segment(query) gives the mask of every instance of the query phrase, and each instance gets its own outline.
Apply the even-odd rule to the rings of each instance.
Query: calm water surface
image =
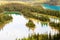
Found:
[[[11,14],[13,18],[13,21],[5,25],[0,31],[0,40],[16,40],[16,38],[21,38],[28,37],[28,35],[33,33],[33,31],[32,30],[28,30],[30,29],[26,27],[26,23],[30,20],[26,18],[22,15]],[[36,29],[35,27],[34,33],[39,34],[37,33],[42,34],[47,34],[51,33],[53,35],[57,33],[57,30],[51,28],[48,24],[47,22],[47,25],[42,25],[41,22],[40,22],[33,20],[32,20],[36,26]]]
[[[51,5],[47,4],[41,4],[43,8],[47,9],[54,10],[60,11],[60,6]]]

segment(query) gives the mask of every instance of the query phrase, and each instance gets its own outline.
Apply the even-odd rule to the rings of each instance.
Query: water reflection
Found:
[[[28,37],[28,35],[33,33],[33,31],[31,29],[29,32],[29,28],[26,27],[26,23],[30,20],[25,18],[24,17],[23,15],[19,15],[11,14],[13,18],[13,21],[8,24],[5,25],[3,29],[3,30],[0,31],[0,40],[15,40],[17,38],[21,38]],[[51,28],[48,24],[45,24],[42,28],[41,23],[41,22],[38,23],[37,21],[33,20],[32,20],[36,27],[34,30],[34,33],[39,34],[37,33],[42,34],[47,34],[51,33],[53,35],[57,33],[57,31],[56,30]],[[45,27],[45,25],[46,25],[46,26]]]
[[[41,26],[44,27],[44,26],[48,26],[48,23],[46,22],[41,22]]]
[[[5,25],[10,23],[12,20],[9,20],[9,21],[2,23],[0,23],[0,30],[4,30],[3,29]]]
[[[0,26],[0,30],[2,30],[5,25],[6,24],[1,24]]]
[[[50,21],[53,22],[57,23],[60,22],[60,20],[57,18],[50,18]]]

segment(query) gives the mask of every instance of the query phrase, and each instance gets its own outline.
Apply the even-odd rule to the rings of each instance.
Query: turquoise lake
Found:
[[[42,4],[43,8],[53,10],[60,11],[60,6],[51,5],[47,4]]]

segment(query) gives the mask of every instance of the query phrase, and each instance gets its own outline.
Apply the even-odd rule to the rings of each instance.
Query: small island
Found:
[[[27,24],[26,22],[26,26],[30,29],[34,30],[35,26],[35,25],[32,20],[29,20]]]

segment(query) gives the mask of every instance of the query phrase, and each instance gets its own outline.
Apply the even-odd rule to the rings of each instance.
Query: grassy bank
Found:
[[[51,27],[56,29],[60,31],[60,23],[58,23],[50,22],[49,24]]]
[[[51,34],[49,34],[49,36],[46,34],[42,35],[44,34],[38,35],[40,34],[33,34],[35,35],[28,36],[28,38],[16,39],[17,40],[59,40],[60,38],[60,34],[58,34],[51,36]]]
[[[46,10],[42,9],[42,7],[41,6],[37,7],[39,6],[29,6],[24,4],[14,3],[10,3],[8,4],[2,5],[0,6],[1,12],[4,11],[8,11],[9,12],[13,11],[16,12],[14,11],[20,12],[25,16],[32,18],[33,18],[43,21],[49,21],[49,18],[44,16],[44,15],[48,15],[56,17],[60,17],[60,12],[58,11],[50,10],[44,9]],[[42,18],[41,16],[40,18],[41,15],[39,14],[43,14]],[[19,14],[21,13],[16,13]],[[40,20],[43,19],[45,20]]]
[[[0,26],[2,26],[2,25],[7,23],[11,21],[10,20],[14,19],[12,18],[13,17],[7,14],[0,14]]]

